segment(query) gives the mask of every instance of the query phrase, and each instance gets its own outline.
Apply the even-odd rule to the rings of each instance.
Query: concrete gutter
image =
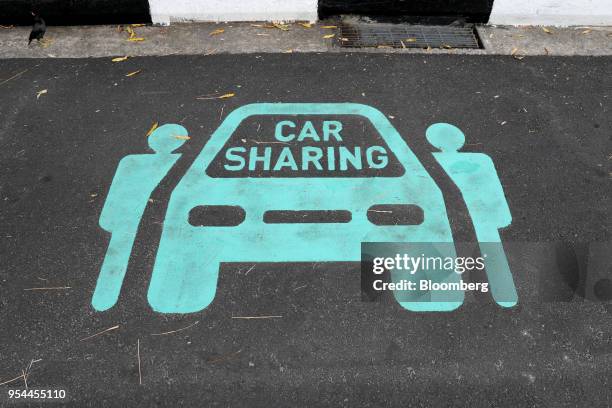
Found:
[[[136,37],[145,39],[137,42],[128,41],[128,33],[112,26],[49,27],[45,38],[49,41],[46,45],[34,43],[28,47],[27,40],[30,27],[0,28],[0,58],[73,58],[123,56],[221,54],[300,52],[353,52],[470,54],[483,55],[554,55],[558,56],[581,55],[612,55],[612,27],[584,27],[562,28],[483,26],[477,28],[484,47],[478,50],[442,49],[427,50],[417,49],[351,49],[338,47],[333,39],[325,39],[325,35],[334,34],[336,30],[323,28],[331,23],[321,22],[308,28],[298,23],[291,23],[281,28],[265,28],[270,23],[205,23],[175,24],[169,27],[151,26],[135,27]]]

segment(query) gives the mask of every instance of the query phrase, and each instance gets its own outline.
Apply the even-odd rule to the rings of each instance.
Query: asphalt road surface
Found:
[[[612,406],[612,302],[610,246],[612,123],[612,58],[495,57],[358,54],[266,54],[135,58],[115,64],[108,59],[2,60],[0,69],[0,384],[26,373],[28,388],[66,390],[66,403],[76,406],[336,406],[594,406]],[[383,112],[442,190],[455,241],[474,241],[474,231],[461,195],[432,156],[424,131],[435,122],[449,122],[466,133],[466,151],[488,154],[494,162],[514,220],[501,233],[520,299],[516,308],[503,309],[485,295],[469,297],[461,308],[447,313],[414,313],[391,301],[371,301],[361,295],[359,262],[291,263],[225,263],[221,266],[216,297],[206,310],[185,314],[157,314],[147,303],[146,293],[171,192],[222,121],[235,109],[254,102],[351,102],[369,105]],[[99,227],[100,215],[119,161],[126,156],[148,153],[146,134],[154,122],[181,124],[188,132],[180,158],[152,194],[142,218],[118,303],[106,312],[96,311],[90,303],[111,234]],[[12,406],[8,391],[25,388],[24,377],[0,386],[0,405]],[[585,276],[583,249],[598,254]],[[322,196],[321,209],[330,207]]]

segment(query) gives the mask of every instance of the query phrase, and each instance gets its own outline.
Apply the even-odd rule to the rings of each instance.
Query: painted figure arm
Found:
[[[487,182],[490,187],[490,191],[495,195],[489,199],[496,205],[497,224],[497,228],[504,228],[511,224],[512,220],[512,216],[504,192],[503,187],[499,178],[492,159],[488,156],[483,154],[483,160],[488,168],[488,174],[493,175]]]
[[[130,184],[130,179],[123,176],[128,175],[132,166],[132,157],[128,156],[120,161],[108,192],[105,201],[99,220],[99,224],[105,231],[112,232],[119,225],[123,224],[121,214],[126,212],[125,203],[127,201],[125,197],[127,187],[126,183]]]

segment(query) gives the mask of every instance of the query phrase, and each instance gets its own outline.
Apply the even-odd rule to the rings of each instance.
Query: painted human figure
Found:
[[[438,123],[429,127],[426,132],[426,137],[430,144],[441,151],[432,154],[460,190],[473,222],[477,239],[483,256],[491,293],[496,302],[503,307],[511,307],[517,304],[518,299],[512,276],[501,241],[499,229],[510,225],[512,218],[502,187],[492,160],[485,154],[479,153],[457,152],[465,144],[465,137],[462,131],[453,125],[442,123]]]
[[[152,192],[180,157],[179,153],[172,153],[184,143],[187,132],[184,127],[174,124],[166,124],[156,129],[147,139],[149,147],[156,153],[152,154],[141,154],[127,156],[120,161],[107,196],[98,224],[105,230],[111,233],[111,239],[100,271],[92,300],[92,305],[96,310],[101,311],[111,308],[117,301],[125,275],[140,221]]]

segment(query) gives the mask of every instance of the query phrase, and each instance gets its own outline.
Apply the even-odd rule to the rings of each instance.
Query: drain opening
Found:
[[[337,43],[341,48],[364,48],[368,47],[381,48],[423,48],[462,49],[481,49],[477,32],[473,26],[441,26],[373,23],[344,23],[339,24],[339,33]]]

